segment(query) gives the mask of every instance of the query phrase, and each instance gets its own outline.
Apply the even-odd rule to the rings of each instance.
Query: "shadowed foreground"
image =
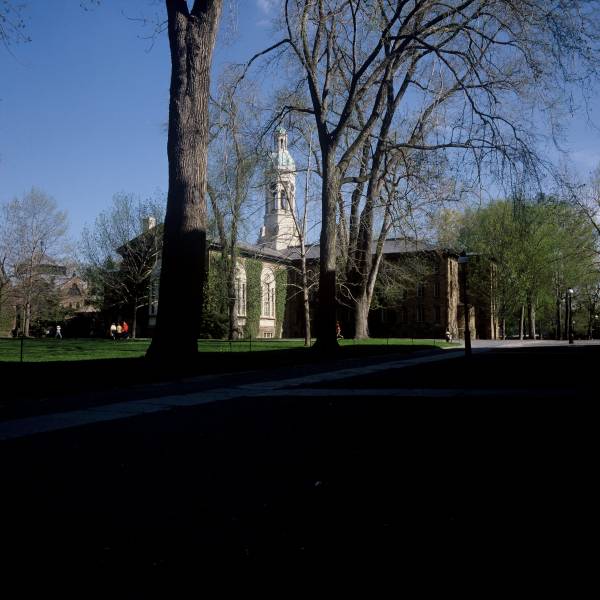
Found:
[[[561,564],[561,574],[574,563],[584,570],[592,558],[581,544],[581,535],[589,526],[595,496],[592,403],[583,384],[565,398],[533,399],[478,398],[295,397],[291,391],[272,398],[245,398],[2,443],[3,514],[11,516],[1,543],[15,561],[71,560],[73,564],[165,568],[199,565],[198,560],[302,559],[307,556],[328,561],[361,557],[404,565],[468,563],[470,568],[497,570],[504,564]],[[557,352],[511,351],[475,356],[471,364],[456,363],[457,373],[478,369],[479,383],[493,384],[492,374],[522,386],[524,363],[533,384],[551,376],[562,381],[597,364],[598,349],[568,349]],[[422,366],[375,378],[364,386],[374,390],[380,381],[411,382]],[[428,382],[442,379],[455,361],[427,365]]]

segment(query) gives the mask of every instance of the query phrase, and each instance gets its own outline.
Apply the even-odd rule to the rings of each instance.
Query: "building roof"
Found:
[[[384,241],[383,254],[385,255],[406,254],[418,252],[430,252],[439,251],[450,254],[457,254],[454,250],[443,248],[429,242],[421,240],[406,238],[395,238]],[[306,258],[310,260],[318,259],[320,255],[320,248],[319,244],[307,245]],[[300,247],[293,247],[284,251],[288,260],[299,260],[301,257]],[[372,252],[375,253],[377,241],[372,241]]]

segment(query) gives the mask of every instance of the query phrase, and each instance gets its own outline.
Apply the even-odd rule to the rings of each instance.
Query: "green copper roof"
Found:
[[[286,150],[282,151],[273,152],[269,153],[269,163],[268,167],[271,168],[276,167],[282,169],[291,170],[295,170],[295,163],[289,151]]]

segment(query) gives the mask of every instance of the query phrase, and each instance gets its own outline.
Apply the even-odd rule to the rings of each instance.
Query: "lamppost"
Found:
[[[458,263],[463,265],[462,274],[462,283],[463,301],[464,311],[463,309],[465,325],[464,329],[465,349],[465,356],[470,357],[472,353],[470,327],[470,314],[467,293],[467,267],[469,259],[467,253],[463,249],[458,259]]]
[[[567,290],[568,296],[568,309],[569,317],[567,327],[568,325],[568,336],[569,344],[573,344],[574,342],[573,322],[572,309],[572,297],[574,291],[572,287]]]

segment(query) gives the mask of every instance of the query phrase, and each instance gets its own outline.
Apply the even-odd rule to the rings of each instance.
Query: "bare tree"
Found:
[[[306,148],[306,167],[304,175],[304,194],[301,213],[297,202],[292,208],[291,212],[297,245],[290,256],[294,261],[299,260],[300,265],[297,269],[298,281],[288,282],[288,286],[295,287],[302,296],[304,328],[304,346],[310,346],[312,342],[311,319],[310,303],[312,293],[319,283],[315,280],[314,271],[309,264],[309,254],[314,244],[309,242],[310,222],[309,207],[312,195],[311,191],[312,173],[316,170],[311,162],[314,149],[313,142],[314,128],[306,123],[296,123],[295,128],[300,131],[300,136]]]
[[[136,337],[138,309],[148,304],[148,295],[151,276],[159,258],[162,245],[162,224],[164,212],[164,201],[160,198],[141,200],[130,194],[120,193],[113,197],[112,206],[98,215],[92,228],[86,226],[83,231],[80,248],[87,276],[95,289],[96,303],[106,311],[124,310],[130,312],[132,325],[131,331],[132,337]]]
[[[591,80],[598,68],[598,2],[559,0],[549,6],[542,0],[530,0],[516,3],[508,0],[392,0],[285,0],[283,26],[286,37],[270,49],[286,46],[308,87],[307,102],[297,102],[297,94],[284,110],[313,114],[318,132],[322,174],[322,216],[318,335],[318,345],[327,348],[335,346],[337,210],[341,191],[351,167],[360,172],[362,149],[371,137],[383,152],[370,157],[367,197],[377,198],[377,187],[382,185],[383,153],[393,161],[391,152],[403,154],[419,152],[460,152],[470,157],[472,169],[479,175],[486,169],[497,176],[516,177],[526,171],[535,175],[541,163],[535,153],[535,136],[531,126],[536,104],[543,108],[562,107],[566,86]],[[361,235],[365,243],[371,238],[368,206]]]
[[[40,190],[34,188],[21,198],[17,198],[2,205],[0,218],[2,233],[2,268],[7,281],[11,281],[17,298],[22,307],[22,320],[21,329],[24,335],[29,335],[31,322],[36,316],[48,294],[52,292],[52,287],[48,285],[47,277],[52,269],[63,260],[66,247],[67,217],[66,212],[58,210],[56,201]]]
[[[569,195],[574,203],[586,217],[594,228],[600,242],[600,165],[598,165],[591,175],[586,186],[579,186],[569,185]],[[597,251],[600,253],[600,244]]]
[[[247,101],[242,108],[239,96],[242,92],[229,83],[224,83],[220,89],[218,101],[214,101],[213,138],[211,144],[210,180],[208,186],[210,205],[215,221],[220,243],[227,284],[227,300],[229,323],[228,339],[234,339],[239,333],[237,329],[237,309],[240,300],[236,282],[236,275],[239,252],[238,243],[245,210],[249,199],[252,185],[259,159],[259,155],[252,141],[249,124],[255,119]]]
[[[169,165],[169,186],[164,231],[156,332],[147,353],[147,357],[171,361],[193,358],[197,353],[197,339],[201,321],[207,256],[206,239],[207,214],[206,203],[207,177],[207,152],[209,140],[208,106],[211,62],[222,6],[222,0],[195,0],[190,10],[185,0],[166,0],[172,71],[171,78],[167,150]],[[186,314],[186,326],[181,326],[181,313]]]
[[[0,0],[0,41],[7,49],[11,43],[26,42],[30,40],[26,33],[26,23],[23,15],[24,5],[17,0]]]

